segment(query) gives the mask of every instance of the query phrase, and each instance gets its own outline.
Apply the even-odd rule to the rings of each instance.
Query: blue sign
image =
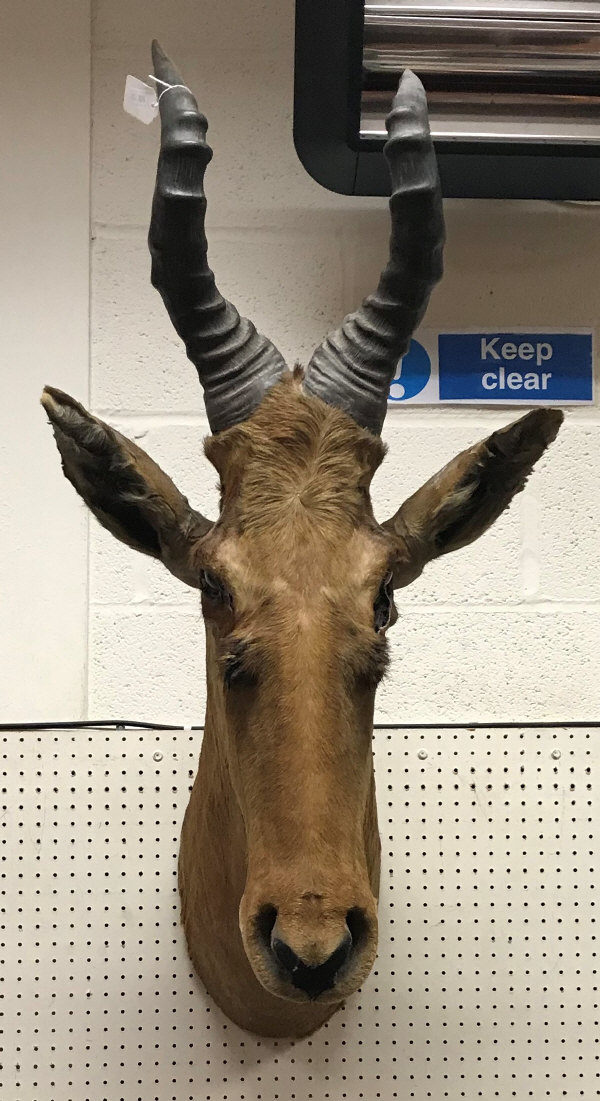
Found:
[[[439,373],[439,398],[443,401],[451,401],[545,403],[590,402],[593,398],[592,333],[514,332],[490,332],[438,334]]]
[[[418,395],[426,386],[431,374],[431,363],[429,355],[423,346],[417,341],[413,339],[406,354],[400,361],[390,387],[389,400],[394,402],[405,401]]]

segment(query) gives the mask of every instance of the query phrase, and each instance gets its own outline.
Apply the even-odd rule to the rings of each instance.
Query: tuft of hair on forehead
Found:
[[[272,527],[290,518],[290,513],[309,515],[322,529],[345,522],[352,526],[371,515],[368,491],[373,475],[384,458],[386,448],[380,439],[358,425],[350,416],[316,398],[301,393],[302,369],[297,367],[270,391],[257,410],[248,420],[206,440],[204,451],[221,476],[223,508],[234,503],[245,527]]]

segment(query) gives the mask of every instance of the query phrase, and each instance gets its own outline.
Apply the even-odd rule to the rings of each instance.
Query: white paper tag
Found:
[[[128,75],[126,79],[123,103],[124,110],[133,117],[146,124],[151,123],[158,115],[158,107],[156,90],[132,75]]]

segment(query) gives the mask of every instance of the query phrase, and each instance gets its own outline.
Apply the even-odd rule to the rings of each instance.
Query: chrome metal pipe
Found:
[[[548,20],[502,16],[473,17],[458,13],[450,15],[396,13],[385,16],[366,14],[364,60],[365,69],[370,72],[398,71],[407,65],[422,73],[488,73],[566,76],[577,74],[597,75],[600,71],[600,5],[595,19]]]
[[[488,140],[492,141],[600,144],[600,3],[560,0],[509,0],[475,4],[467,0],[417,0],[410,3],[382,0],[365,6],[364,57],[365,87],[362,103],[361,134],[364,138],[385,137],[384,119],[391,103],[392,76],[412,67],[428,83],[433,137],[448,141]]]
[[[497,0],[436,0],[378,0],[377,3],[365,3],[365,21],[371,22],[379,17],[410,16],[422,15],[431,16],[447,16],[457,19],[478,17],[483,18],[505,18],[536,19],[544,21],[555,20],[588,19],[595,21],[598,17],[598,0],[506,0],[502,3]]]

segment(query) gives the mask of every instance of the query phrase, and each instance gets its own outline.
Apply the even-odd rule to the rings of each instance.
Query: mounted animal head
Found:
[[[386,151],[392,180],[390,257],[376,291],[315,351],[306,369],[288,370],[276,348],[218,292],[206,259],[204,174],[212,153],[206,142],[207,123],[175,68],[155,43],[155,73],[161,83],[161,146],[149,238],[153,280],[199,374],[212,433],[204,447],[221,480],[220,513],[214,524],[194,510],[172,482],[138,446],[90,414],[72,398],[48,386],[42,399],[54,430],[65,473],[100,523],[131,548],[161,560],[176,577],[201,591],[207,638],[208,724],[244,823],[246,880],[238,917],[244,948],[257,978],[268,990],[287,999],[339,1001],[358,987],[372,967],[377,944],[377,864],[371,744],[375,691],[387,665],[386,633],[395,621],[394,593],[416,579],[430,560],[470,544],[503,512],[557,432],[562,418],[558,411],[538,409],[455,457],[381,524],[374,517],[368,487],[386,451],[380,439],[390,382],[442,270],[443,221],[440,191],[422,84],[405,72],[389,118]]]

